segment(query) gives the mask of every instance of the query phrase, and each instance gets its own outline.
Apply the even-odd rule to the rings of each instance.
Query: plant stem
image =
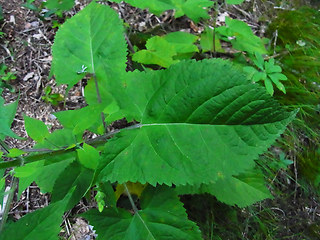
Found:
[[[95,74],[93,74],[93,77],[95,84],[97,96],[97,100],[100,105],[102,102],[100,93],[98,83],[97,78]],[[107,127],[105,121],[105,116],[103,112],[101,112],[101,117],[104,129],[104,132],[107,132]]]
[[[130,192],[126,184],[127,183],[123,183],[123,185],[127,194],[131,205],[135,215],[138,217],[148,232],[150,237],[151,237],[151,239],[155,240],[155,238],[148,227],[143,218],[140,216],[139,211],[134,202]]]
[[[4,205],[4,209],[1,215],[0,228],[0,234],[5,224],[6,223],[13,198],[16,190],[18,186],[18,179],[14,177],[12,177],[11,183],[9,187],[9,191],[5,190],[3,205]],[[10,149],[5,143],[4,141],[0,140],[0,144],[6,153],[7,154],[9,153]],[[21,157],[19,157],[20,166],[21,165],[22,165],[24,161],[25,160]],[[6,195],[7,192],[7,196],[8,195],[6,200],[5,201]]]
[[[123,185],[128,196],[130,202],[134,211],[135,214],[136,212],[137,214],[138,210],[134,202],[130,192],[125,182]]]
[[[20,158],[10,161],[2,162],[0,162],[0,169],[15,167],[23,165],[24,162],[29,163],[38,161],[65,154],[68,153],[73,152],[78,148],[77,146],[70,148],[68,147],[70,146],[65,146],[60,149],[57,150],[39,149],[38,148],[38,152],[43,152],[45,153],[34,154],[36,155],[27,156],[23,158],[24,159]],[[110,132],[96,138],[86,141],[86,143],[94,147],[97,147],[102,145],[105,144],[105,143],[107,139],[123,130],[126,130],[139,128],[143,125],[139,124],[137,124],[124,128],[120,130],[116,130],[112,132]],[[34,149],[25,149],[22,151],[29,152],[35,152]]]

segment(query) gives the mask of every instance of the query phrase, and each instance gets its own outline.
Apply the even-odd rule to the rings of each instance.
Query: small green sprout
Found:
[[[52,93],[52,88],[49,86],[47,86],[44,91],[45,95],[41,97],[43,98],[42,99],[47,103],[49,103],[53,105],[53,106],[57,106],[60,102],[64,101],[64,97],[63,95],[58,93],[52,94],[51,91]]]
[[[16,77],[13,72],[7,71],[7,67],[8,68],[5,64],[0,64],[0,88],[8,88],[12,93],[14,90],[14,88],[10,85],[9,84],[10,81],[16,79]]]
[[[276,86],[276,87],[284,93],[286,93],[286,91],[284,85],[279,81],[282,80],[282,81],[287,80],[287,78],[283,73],[282,75],[282,70],[280,66],[275,64],[275,62],[274,58],[272,58],[267,61],[265,61],[261,54],[260,54],[256,52],[255,57],[251,57],[251,59],[256,66],[257,68],[251,66],[247,66],[243,68],[244,71],[248,73],[249,80],[250,79],[254,81],[252,82],[257,82],[261,80],[263,80],[267,91],[270,95],[273,95],[274,91],[273,86],[273,82]]]

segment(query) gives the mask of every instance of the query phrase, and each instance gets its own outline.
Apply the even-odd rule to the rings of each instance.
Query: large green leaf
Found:
[[[165,187],[160,186],[156,188],[148,187],[143,193],[141,199],[141,210],[140,210],[132,215],[127,211],[120,209],[117,211],[113,209],[105,209],[101,214],[96,210],[91,210],[81,215],[89,220],[90,224],[93,225],[98,235],[97,239],[120,240],[148,239],[153,240],[166,240],[170,239],[181,240],[192,240],[201,239],[201,234],[196,224],[188,220],[187,216],[181,202],[173,190]]]
[[[2,97],[0,95],[0,139],[2,139],[2,140],[7,136],[15,138],[19,138],[11,129],[11,124],[14,118],[16,112],[18,101],[5,105],[4,106],[4,101]]]
[[[124,0],[133,6],[144,9],[144,8],[148,8],[150,12],[159,15],[164,11],[174,9],[175,11],[175,17],[180,17],[186,15],[194,21],[199,22],[201,18],[208,19],[209,17],[206,8],[213,6],[213,2],[209,0],[147,0],[149,1],[141,0]],[[117,0],[116,2],[121,2]]]
[[[62,216],[64,212],[66,203],[69,196],[66,196],[63,200],[50,205],[44,208],[33,212],[28,214],[17,221],[18,222],[7,224],[4,229],[4,230],[0,235],[0,240],[30,240],[34,239],[41,240],[56,240],[60,231],[60,225],[62,221]]]
[[[117,14],[110,7],[93,2],[84,9],[61,26],[55,37],[55,42],[52,48],[53,60],[52,64],[57,83],[62,84],[67,84],[71,87],[84,77],[86,73],[94,74],[97,78],[100,85],[106,84],[101,82],[116,81],[121,73],[126,71],[126,46],[123,34],[123,28],[122,23]]]
[[[92,178],[93,180],[94,170],[86,168],[76,161],[75,161],[66,168],[64,170],[57,179],[53,188],[51,201],[54,202],[59,201],[65,197],[68,193],[72,193],[67,205],[66,210],[71,209],[74,205],[80,201],[80,200],[85,194],[91,186]]]
[[[122,108],[134,117],[140,124],[134,129],[126,129],[122,131],[106,143],[99,169],[101,180],[123,183],[128,181],[154,184],[192,184],[209,183],[218,180],[218,176],[227,176],[236,175],[253,166],[256,158],[267,149],[284,130],[286,126],[294,117],[295,113],[288,113],[258,85],[248,82],[240,70],[227,61],[219,60],[209,60],[200,62],[191,61],[179,63],[166,70],[145,73],[137,72],[133,73],[127,83],[126,94],[129,99],[122,98]]]
[[[227,204],[232,205],[236,205],[240,207],[245,207],[250,205],[258,201],[263,200],[267,198],[273,198],[269,191],[266,187],[263,175],[260,170],[254,169],[253,170],[249,170],[244,173],[234,177],[234,176],[224,178],[220,178],[214,183],[207,185],[203,184],[200,186],[181,186],[177,188],[178,194],[196,194],[209,193],[217,197],[218,200]]]

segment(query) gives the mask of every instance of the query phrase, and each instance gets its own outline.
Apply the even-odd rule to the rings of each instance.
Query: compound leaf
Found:
[[[84,9],[61,26],[55,37],[55,42],[52,48],[53,60],[53,71],[56,77],[57,84],[68,84],[70,88],[80,80],[88,73],[95,75],[100,83],[103,81],[116,81],[121,73],[126,71],[126,44],[123,35],[123,25],[117,14],[109,6],[101,5],[93,1]]]
[[[188,220],[187,215],[183,206],[176,194],[174,190],[161,186],[155,188],[149,187],[142,193],[141,202],[141,209],[133,215],[122,209],[114,210],[116,209],[106,209],[101,213],[96,210],[91,210],[81,215],[84,217],[94,226],[98,235],[97,239],[122,240],[145,239],[156,240],[165,240],[169,239],[182,240],[191,240],[202,239],[200,232],[196,224]]]
[[[127,83],[126,92],[129,99],[122,98],[122,108],[134,117],[140,124],[134,129],[124,129],[112,139],[106,143],[99,166],[100,178],[104,181],[118,182],[122,183],[127,181],[144,183],[148,182],[153,185],[157,183],[170,185],[210,183],[216,181],[219,176],[229,176],[236,175],[253,166],[255,158],[266,150],[284,130],[286,126],[293,118],[296,113],[288,113],[260,87],[247,81],[245,75],[241,74],[240,70],[227,61],[219,60],[208,60],[200,62],[190,61],[176,64],[166,70],[143,73],[137,72],[130,74],[131,78]]]

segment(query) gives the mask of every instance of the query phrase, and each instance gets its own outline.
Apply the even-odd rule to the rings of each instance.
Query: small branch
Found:
[[[58,150],[55,150],[41,149],[40,148],[38,152],[45,152],[35,155],[27,156],[23,158],[24,159],[20,158],[10,161],[2,162],[0,162],[0,169],[2,169],[20,166],[24,164],[24,162],[29,163],[38,161],[52,157],[58,156],[67,153],[75,151],[78,147],[76,146],[71,148],[67,148],[70,146],[65,146]],[[106,134],[93,139],[91,139],[85,142],[86,143],[94,147],[100,146],[104,144],[106,144],[105,143],[107,139],[123,130],[126,130],[139,128],[143,125],[139,124],[136,124],[122,129],[113,131]],[[28,149],[24,149],[23,151],[28,152],[33,152],[34,149],[30,149],[30,151]]]

